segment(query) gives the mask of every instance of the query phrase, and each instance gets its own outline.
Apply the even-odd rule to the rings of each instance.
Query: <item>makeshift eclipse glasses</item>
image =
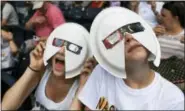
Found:
[[[66,46],[66,49],[69,51],[78,55],[81,53],[82,47],[78,45],[65,40],[57,38],[54,38],[52,45],[58,47]]]
[[[131,34],[144,31],[144,27],[142,26],[140,22],[135,22],[137,23],[128,24],[120,28],[111,34],[103,40],[103,43],[107,49],[109,49],[113,48],[116,44],[122,40],[125,35],[125,32],[127,32]]]

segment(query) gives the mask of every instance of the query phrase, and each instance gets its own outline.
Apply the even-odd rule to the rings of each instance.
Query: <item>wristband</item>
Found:
[[[41,72],[38,70],[36,70],[32,68],[29,66],[28,67],[28,68],[35,72]]]

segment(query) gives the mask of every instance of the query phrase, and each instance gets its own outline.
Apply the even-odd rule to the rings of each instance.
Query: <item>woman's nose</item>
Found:
[[[65,53],[65,46],[62,46],[59,52],[60,53]]]
[[[125,33],[125,43],[129,43],[133,38],[133,36],[131,34],[127,33]]]

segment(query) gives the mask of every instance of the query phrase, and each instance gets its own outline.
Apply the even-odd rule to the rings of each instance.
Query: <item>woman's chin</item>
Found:
[[[133,61],[132,62],[145,61],[147,57],[147,55],[143,54],[134,54],[136,55],[131,55],[126,58],[126,61],[131,61],[129,62]]]
[[[61,71],[54,69],[53,72],[54,75],[57,76],[64,76],[64,70],[59,70]]]

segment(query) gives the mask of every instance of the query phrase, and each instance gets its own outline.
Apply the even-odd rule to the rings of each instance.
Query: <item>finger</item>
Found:
[[[158,36],[160,36],[164,34],[159,32],[155,34]]]
[[[82,70],[81,74],[90,74],[91,72],[91,70],[87,68],[86,68]]]
[[[43,50],[40,44],[38,44],[34,50],[34,53],[37,54],[38,57],[43,55]]]
[[[164,26],[160,25],[157,25],[156,28],[160,28],[164,29]]]
[[[165,28],[164,27],[160,27],[160,30],[165,31]]]
[[[161,34],[164,34],[165,32],[165,30],[159,30],[160,35]]]
[[[157,35],[158,34],[159,34],[163,33],[159,30],[156,30]]]
[[[45,50],[46,44],[46,43],[42,41],[41,43],[40,43],[43,50]]]
[[[36,50],[35,50],[32,52],[35,58],[38,58],[40,55],[38,51]]]
[[[95,65],[97,61],[95,61],[97,60],[93,57],[90,58],[86,61],[93,63],[93,65]]]
[[[158,28],[156,30],[157,33],[163,34],[165,31],[164,29]]]
[[[93,64],[94,67],[99,63],[95,60],[97,59],[94,59]]]
[[[44,51],[44,43],[39,43],[36,48],[37,51],[42,55]]]
[[[38,45],[36,48],[37,51],[39,52],[43,52],[43,47],[42,49],[41,45]]]
[[[31,51],[30,54],[30,58],[34,56],[33,51]]]
[[[88,62],[93,61],[93,58],[91,57],[87,59]]]
[[[166,30],[162,27],[156,27],[156,30]]]
[[[93,63],[93,62],[92,58],[88,58],[85,62],[85,64],[92,63]]]
[[[43,53],[41,49],[39,47],[35,49],[35,50],[39,56],[42,56]]]
[[[98,64],[98,63],[95,57],[93,56],[92,58],[94,59],[94,63],[97,64]]]
[[[31,52],[30,55],[30,59],[32,60],[33,59],[37,59],[38,57],[36,53],[35,52]]]
[[[86,63],[84,66],[84,68],[87,68],[91,70],[93,69],[93,63],[89,62],[91,63]]]

